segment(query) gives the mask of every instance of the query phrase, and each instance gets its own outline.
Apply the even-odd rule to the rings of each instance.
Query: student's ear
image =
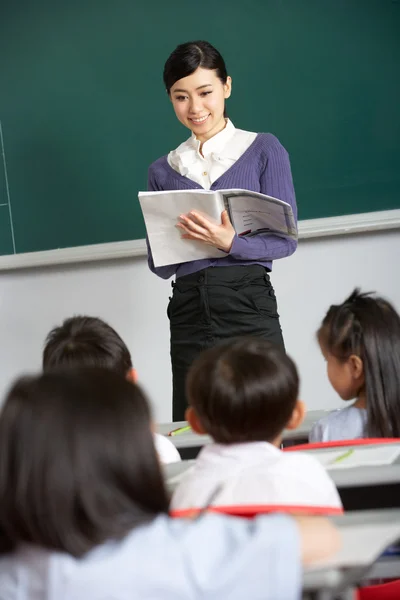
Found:
[[[354,380],[359,380],[364,378],[364,371],[363,362],[361,358],[359,356],[355,355],[351,355],[348,360],[348,362],[350,369],[351,374]]]
[[[129,382],[133,383],[137,383],[138,379],[137,373],[135,369],[134,368],[130,368],[126,376],[126,378]]]
[[[193,431],[194,432],[200,435],[206,434],[207,433],[203,427],[193,407],[188,407],[185,412],[185,418],[188,422],[190,426]]]
[[[223,84],[224,86],[224,98],[226,99],[230,97],[231,96],[232,86],[232,80],[230,76],[228,76],[225,84]]]
[[[291,416],[289,422],[287,423],[285,428],[291,430],[297,429],[300,426],[304,419],[306,411],[306,406],[304,402],[300,400],[297,400]]]

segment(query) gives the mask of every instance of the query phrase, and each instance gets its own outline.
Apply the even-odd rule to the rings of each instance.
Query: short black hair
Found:
[[[12,552],[20,543],[31,543],[51,550],[62,551],[78,557],[107,540],[122,538],[134,527],[150,521],[159,514],[168,512],[168,501],[152,435],[149,405],[141,389],[110,370],[84,368],[49,372],[38,376],[22,378],[15,383],[8,394],[0,416],[0,553]]]
[[[225,444],[256,441],[273,441],[283,431],[291,416],[298,397],[299,379],[296,366],[281,348],[261,338],[243,338],[223,343],[203,352],[195,361],[189,371],[187,382],[187,395],[189,404],[193,407],[203,427],[217,443]]]
[[[200,67],[211,70],[215,70],[218,78],[225,84],[228,76],[224,59],[216,48],[206,41],[199,40],[184,43],[177,46],[165,63],[163,75],[164,84],[169,95],[172,86],[179,80],[192,74]]]
[[[345,362],[351,355],[359,356],[363,362],[367,417],[367,433],[369,437],[400,437],[400,316],[388,301],[380,297],[374,297],[369,293],[363,293],[357,288],[341,304],[331,305],[317,333],[318,340],[322,348],[341,362]]]
[[[113,328],[100,318],[87,316],[75,316],[65,320],[62,324],[51,330],[46,339],[43,354],[43,371],[61,367],[87,366],[91,367],[108,368],[119,373],[125,377],[132,367],[132,361],[130,353],[126,345],[119,335]]]

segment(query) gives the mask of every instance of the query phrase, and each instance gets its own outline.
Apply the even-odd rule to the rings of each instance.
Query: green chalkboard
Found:
[[[227,108],[234,123],[245,130],[274,132],[290,153],[301,219],[400,208],[400,2],[391,0],[206,0],[197,5],[186,1],[78,0],[0,0],[0,120],[2,128],[2,160],[0,166],[0,255],[143,238],[145,231],[137,200],[137,191],[146,187],[148,164],[183,141],[189,134],[176,120],[162,84],[162,70],[165,59],[177,43],[193,39],[206,39],[215,44],[224,56],[233,79],[233,93]]]

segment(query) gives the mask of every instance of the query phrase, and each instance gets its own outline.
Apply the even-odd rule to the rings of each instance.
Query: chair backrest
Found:
[[[283,449],[284,452],[289,452],[303,450],[307,450],[331,448],[347,446],[362,446],[369,445],[398,443],[400,442],[400,438],[363,438],[359,439],[341,440],[334,441],[313,443],[301,444],[284,448]]]
[[[396,580],[391,582],[382,584],[364,587],[359,589],[357,596],[357,600],[400,600],[400,580]]]
[[[302,515],[342,515],[344,510],[340,508],[319,506],[277,505],[239,505],[237,506],[212,506],[207,508],[205,512],[210,512],[251,519],[257,516],[264,514],[278,513]],[[188,509],[171,510],[170,515],[177,518],[196,518],[200,513],[204,512],[202,508],[186,508]]]

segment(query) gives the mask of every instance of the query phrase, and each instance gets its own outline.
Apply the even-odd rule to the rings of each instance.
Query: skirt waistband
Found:
[[[172,282],[172,287],[182,288],[197,285],[241,285],[259,280],[264,280],[269,282],[269,269],[260,265],[242,265],[243,266],[208,267],[199,271],[177,278],[176,282]]]

